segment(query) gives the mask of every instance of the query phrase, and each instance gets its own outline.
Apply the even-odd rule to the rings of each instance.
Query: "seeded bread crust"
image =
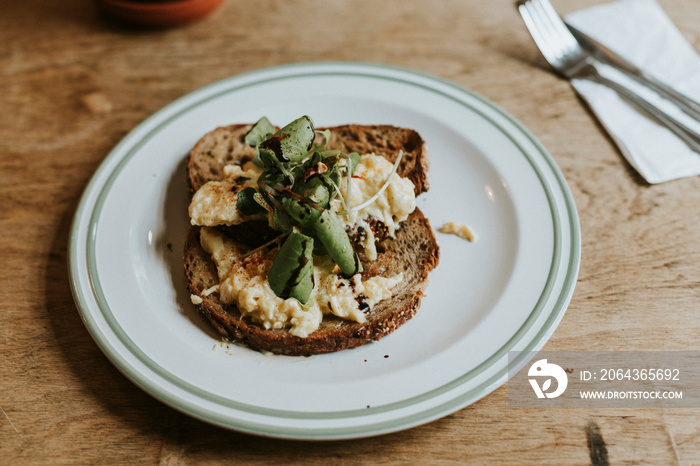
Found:
[[[256,350],[294,356],[328,353],[359,346],[387,335],[413,317],[420,305],[428,279],[428,273],[439,263],[439,248],[428,219],[417,209],[402,223],[394,238],[384,237],[377,245],[378,256],[376,261],[367,261],[361,249],[356,249],[364,267],[363,280],[379,275],[389,277],[404,272],[403,281],[392,290],[392,298],[378,302],[367,315],[367,322],[360,324],[330,315],[324,316],[320,328],[305,338],[292,335],[285,330],[269,330],[242,317],[235,305],[223,305],[217,291],[205,296],[204,292],[219,283],[216,267],[202,247],[199,239],[200,227],[191,227],[184,249],[184,265],[189,292],[202,300],[196,307],[203,317],[226,339],[243,343]],[[329,147],[351,152],[380,154],[394,162],[400,150],[405,153],[396,172],[414,182],[416,196],[428,189],[427,177],[428,163],[423,140],[416,131],[384,125],[366,126],[360,125],[346,125],[331,128]],[[215,129],[200,139],[188,156],[188,183],[192,193],[208,181],[222,179],[224,164],[243,163],[253,157],[255,151],[242,140],[252,125],[232,125]],[[244,223],[238,228],[227,228],[226,233],[254,247],[255,243],[246,241],[248,236],[255,237],[255,232],[248,230]]]

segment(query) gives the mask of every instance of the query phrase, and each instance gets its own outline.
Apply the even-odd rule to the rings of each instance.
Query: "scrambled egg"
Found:
[[[347,280],[333,271],[334,265],[330,258],[314,257],[314,288],[308,304],[303,305],[295,299],[282,299],[273,292],[266,278],[274,256],[256,253],[241,260],[244,250],[235,241],[210,227],[218,225],[237,225],[249,219],[236,208],[236,194],[248,186],[255,187],[262,170],[251,163],[242,167],[234,165],[224,167],[224,178],[220,181],[208,182],[196,192],[189,207],[190,223],[206,227],[201,229],[201,243],[216,265],[220,282],[218,290],[222,304],[235,304],[241,313],[267,329],[288,329],[291,334],[304,338],[318,328],[325,314],[333,314],[341,318],[362,323],[366,321],[365,313],[380,301],[391,297],[393,288],[403,280],[403,273],[390,277],[373,277],[363,282],[359,273]],[[364,230],[362,245],[369,260],[377,260],[375,239],[368,221],[373,219],[383,223],[392,237],[400,224],[416,207],[413,182],[393,173],[388,186],[371,204],[340,217],[347,231]],[[362,155],[351,182],[350,194],[345,207],[351,209],[368,201],[382,188],[394,165],[382,156],[368,154]],[[344,208],[337,198],[330,205],[338,213]],[[344,177],[339,188],[345,194],[348,182]],[[192,296],[193,302],[199,302],[200,298]]]
[[[445,222],[438,230],[439,232],[447,234],[452,234],[457,236],[470,242],[476,241],[476,235],[465,225],[461,223],[457,222]]]
[[[371,204],[341,217],[348,231],[356,231],[358,227],[362,228],[366,235],[362,243],[366,255],[369,260],[375,260],[377,256],[376,245],[374,236],[367,220],[372,219],[382,222],[388,229],[389,234],[393,237],[400,223],[406,219],[416,206],[413,182],[393,172],[388,186]],[[349,196],[346,202],[348,210],[361,205],[375,195],[383,186],[392,170],[393,164],[383,157],[375,154],[361,155],[360,161],[353,174]],[[335,211],[342,211],[340,200],[336,199],[331,204]],[[342,178],[340,190],[345,194],[347,187],[347,180]]]
[[[236,165],[228,165],[224,167],[224,178],[220,181],[210,181],[203,185],[194,195],[189,207],[189,215],[193,225],[207,226],[226,225],[236,225],[250,219],[242,214],[236,207],[237,193],[248,187],[256,187],[258,179],[263,170],[249,162],[243,167]]]
[[[314,279],[315,285],[309,303],[305,306],[293,298],[283,299],[275,295],[269,285],[267,278],[274,254],[257,252],[241,260],[244,249],[233,240],[213,228],[201,228],[201,245],[211,256],[216,265],[220,281],[219,292],[221,302],[225,304],[235,304],[243,316],[247,316],[267,329],[280,329],[289,328],[290,334],[305,338],[318,328],[325,314],[333,314],[339,317],[361,323],[367,321],[363,310],[369,310],[377,303],[392,296],[392,289],[404,279],[402,273],[390,278],[380,277],[373,277],[363,282],[359,273],[348,280],[332,272],[334,265],[329,258],[315,258]]]

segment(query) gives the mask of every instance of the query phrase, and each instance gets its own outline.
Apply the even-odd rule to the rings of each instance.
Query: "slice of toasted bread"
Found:
[[[268,330],[241,317],[240,313],[234,305],[225,305],[220,302],[216,291],[204,297],[203,292],[219,283],[216,267],[202,248],[199,239],[200,227],[192,227],[185,248],[185,268],[188,287],[191,294],[201,297],[202,302],[196,306],[200,312],[224,338],[244,343],[254,349],[293,356],[326,353],[359,346],[372,340],[377,340],[390,333],[413,317],[419,306],[427,283],[428,273],[437,265],[439,258],[439,249],[428,221],[417,208],[402,225],[395,238],[386,238],[376,260],[371,262],[363,261],[364,270],[361,279],[366,280],[373,276],[391,276],[400,273],[404,274],[402,282],[392,289],[392,297],[376,304],[366,316],[368,320],[362,324],[329,315],[325,316],[318,330],[304,338],[295,336],[284,330]]]
[[[429,166],[425,144],[421,136],[414,130],[387,125],[357,125],[353,124],[328,128],[331,132],[331,140],[328,145],[328,149],[339,149],[345,153],[356,152],[360,154],[373,153],[384,156],[392,162],[398,157],[399,151],[403,151],[402,161],[397,169],[398,174],[409,179],[414,183],[416,196],[429,189],[427,175]],[[245,143],[244,138],[253,124],[238,124],[218,128],[208,133],[199,140],[190,152],[187,159],[188,183],[192,194],[206,182],[223,179],[223,167],[228,164],[241,164],[252,159],[256,150]],[[323,136],[317,136],[317,141],[323,142]]]
[[[439,248],[428,220],[418,208],[402,223],[394,238],[383,235],[377,246],[378,256],[375,261],[367,261],[361,248],[356,249],[364,267],[363,281],[373,276],[391,276],[404,273],[403,281],[392,289],[392,297],[376,304],[366,315],[367,321],[361,324],[329,315],[324,316],[319,329],[304,338],[295,336],[284,330],[268,330],[242,317],[236,306],[220,303],[217,292],[207,294],[203,292],[220,283],[216,267],[199,242],[200,227],[192,227],[185,246],[184,259],[188,290],[202,300],[196,306],[200,312],[224,338],[244,343],[256,350],[295,356],[326,353],[359,346],[372,340],[377,340],[393,331],[412,317],[419,307],[430,271],[436,266],[439,260]],[[345,125],[332,128],[329,148],[336,148],[345,152],[374,153],[382,155],[393,162],[401,150],[404,154],[397,172],[414,183],[416,196],[428,189],[427,175],[428,163],[423,139],[415,131],[386,125],[377,126]],[[253,157],[255,151],[244,142],[244,137],[251,125],[233,125],[218,128],[204,136],[191,151],[188,158],[188,183],[193,192],[209,180],[221,180],[224,166],[231,163],[243,163]],[[253,247],[256,234],[244,224],[226,228],[226,233],[238,240]]]

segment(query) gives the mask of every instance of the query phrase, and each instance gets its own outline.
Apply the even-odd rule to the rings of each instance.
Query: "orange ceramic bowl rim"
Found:
[[[172,26],[186,24],[200,19],[212,12],[221,4],[224,0],[179,0],[152,2],[141,2],[125,0],[94,0],[102,11],[116,18],[132,23],[148,26]]]

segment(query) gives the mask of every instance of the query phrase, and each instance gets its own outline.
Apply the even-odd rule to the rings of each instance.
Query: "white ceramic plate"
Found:
[[[228,78],[186,95],[145,120],[115,147],[94,175],[81,200],[71,231],[69,262],[74,298],[87,328],[103,352],[133,382],[159,400],[194,417],[234,430],[282,438],[329,439],[361,437],[401,430],[445,416],[485,396],[507,381],[508,351],[537,351],[544,345],[562,318],[574,289],[580,258],[580,235],[576,209],[565,180],[547,152],[524,127],[494,104],[455,84],[404,69],[356,63],[310,63],[271,68]],[[237,345],[223,343],[197,315],[186,292],[181,255],[188,224],[184,158],[197,139],[215,127],[240,122],[252,122],[264,115],[281,125],[305,114],[311,115],[319,127],[350,123],[387,123],[417,129],[428,143],[431,166],[429,192],[419,197],[418,204],[436,228],[448,220],[466,223],[479,235],[473,244],[452,236],[437,234],[441,249],[441,264],[431,273],[427,295],[416,317],[388,337],[360,348],[306,358],[264,355]]]

